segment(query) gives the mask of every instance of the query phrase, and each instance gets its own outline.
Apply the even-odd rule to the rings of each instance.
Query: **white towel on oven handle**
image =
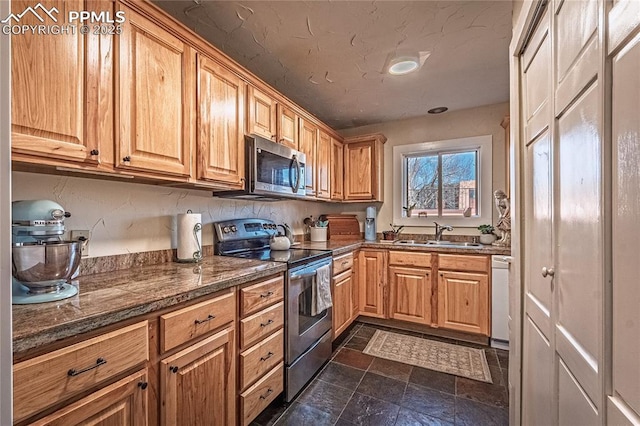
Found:
[[[312,294],[311,315],[314,316],[322,312],[328,308],[332,307],[331,288],[331,265],[327,265],[321,267],[316,270],[316,275],[312,287]]]

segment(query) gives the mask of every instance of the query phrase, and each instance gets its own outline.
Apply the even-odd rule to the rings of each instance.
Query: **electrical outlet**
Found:
[[[89,244],[91,236],[90,230],[71,230],[71,241],[82,241],[81,249],[81,253],[82,257],[87,257],[89,254]]]

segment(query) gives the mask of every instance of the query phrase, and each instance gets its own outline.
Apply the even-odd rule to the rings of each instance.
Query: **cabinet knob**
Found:
[[[555,272],[553,268],[542,267],[542,276],[546,278],[548,276],[553,277],[555,274]]]
[[[169,369],[172,373],[177,373],[179,369],[179,367],[177,366],[170,366]]]
[[[96,156],[99,155],[99,150],[95,149],[94,149],[90,151],[90,155],[92,156]]]
[[[271,139],[276,140],[276,136],[274,133],[272,136],[271,134]]]
[[[123,162],[129,162],[131,161],[131,157],[130,156],[126,156],[123,158]]]
[[[138,382],[138,387],[139,387],[143,390],[147,389],[148,385],[148,383],[146,382],[140,381],[142,382]]]

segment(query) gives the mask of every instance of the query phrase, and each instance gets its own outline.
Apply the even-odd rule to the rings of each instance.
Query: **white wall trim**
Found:
[[[0,425],[12,425],[12,316],[11,293],[11,231],[11,139],[10,127],[11,97],[10,85],[11,81],[11,66],[10,35],[0,35],[0,177],[0,337],[0,392]],[[0,17],[6,17],[10,12],[10,2],[0,0]]]

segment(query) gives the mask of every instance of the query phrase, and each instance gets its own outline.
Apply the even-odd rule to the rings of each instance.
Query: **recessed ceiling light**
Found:
[[[446,107],[437,107],[429,110],[428,111],[429,114],[440,114],[445,112],[449,109]]]
[[[414,52],[405,50],[403,51],[398,51],[390,53],[387,57],[383,71],[388,73],[391,75],[405,75],[420,69],[430,55],[429,51]]]
[[[396,75],[404,75],[416,70],[420,66],[417,58],[402,57],[394,59],[391,63],[388,70],[389,74]]]

